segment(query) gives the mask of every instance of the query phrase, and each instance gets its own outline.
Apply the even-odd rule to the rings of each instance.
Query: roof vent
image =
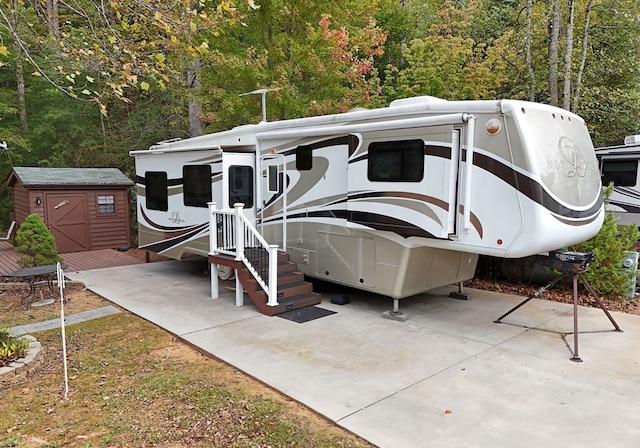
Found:
[[[624,142],[625,145],[640,145],[640,135],[631,135],[633,136],[629,136],[625,137]]]

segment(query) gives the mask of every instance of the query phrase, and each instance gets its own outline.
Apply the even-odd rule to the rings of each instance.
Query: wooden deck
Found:
[[[79,252],[61,254],[65,265],[67,266],[66,271],[82,271],[102,268],[122,266],[145,263],[144,261],[122,252],[111,249]],[[17,263],[19,256],[15,251],[11,243],[4,241],[0,241],[0,275],[7,275],[21,268]]]

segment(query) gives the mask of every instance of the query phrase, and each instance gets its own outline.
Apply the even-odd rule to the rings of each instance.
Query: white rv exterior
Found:
[[[130,152],[135,159],[138,206],[139,246],[178,259],[186,253],[209,255],[208,202],[212,200],[221,208],[229,208],[240,201],[268,243],[278,244],[305,275],[374,292],[397,299],[473,278],[479,254],[518,258],[558,249],[591,238],[600,228],[604,214],[599,171],[592,143],[583,120],[570,112],[542,104],[510,100],[484,101],[447,101],[427,96],[396,101],[387,108],[242,126],[226,131],[189,139],[160,143],[147,150]]]
[[[617,220],[618,225],[640,225],[640,172],[638,168],[638,162],[640,158],[640,134],[626,137],[623,145],[608,146],[596,149],[596,155],[599,161],[603,186],[614,183],[614,189],[609,199],[608,210],[612,211]]]

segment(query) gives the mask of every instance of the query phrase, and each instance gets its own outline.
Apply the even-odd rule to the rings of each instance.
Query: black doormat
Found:
[[[300,309],[289,311],[275,315],[278,317],[298,323],[303,323],[334,314],[337,312],[320,308],[313,306],[308,306]]]

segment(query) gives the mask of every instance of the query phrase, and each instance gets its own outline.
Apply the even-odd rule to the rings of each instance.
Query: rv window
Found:
[[[368,180],[373,181],[396,182],[418,182],[422,181],[424,172],[424,142],[421,140],[406,140],[402,141],[375,142],[370,144],[368,149],[369,153],[368,158]]]
[[[145,185],[146,207],[147,209],[151,210],[168,211],[168,206],[167,176],[166,172],[145,172]]]
[[[299,171],[308,170],[312,170],[312,146],[308,145],[301,145],[296,148],[296,169]]]
[[[604,186],[606,186],[613,182],[615,186],[632,186],[636,185],[637,177],[638,162],[635,160],[604,160],[602,163],[602,182]]]
[[[267,192],[270,193],[276,194],[280,192],[279,184],[280,184],[279,180],[280,176],[278,165],[273,165],[269,164],[267,168]]]
[[[183,167],[184,206],[207,207],[212,198],[211,167],[208,165],[187,165]]]
[[[249,208],[253,207],[253,168],[248,166],[231,166],[229,169],[229,205],[232,206],[236,203],[243,203],[245,208]]]

